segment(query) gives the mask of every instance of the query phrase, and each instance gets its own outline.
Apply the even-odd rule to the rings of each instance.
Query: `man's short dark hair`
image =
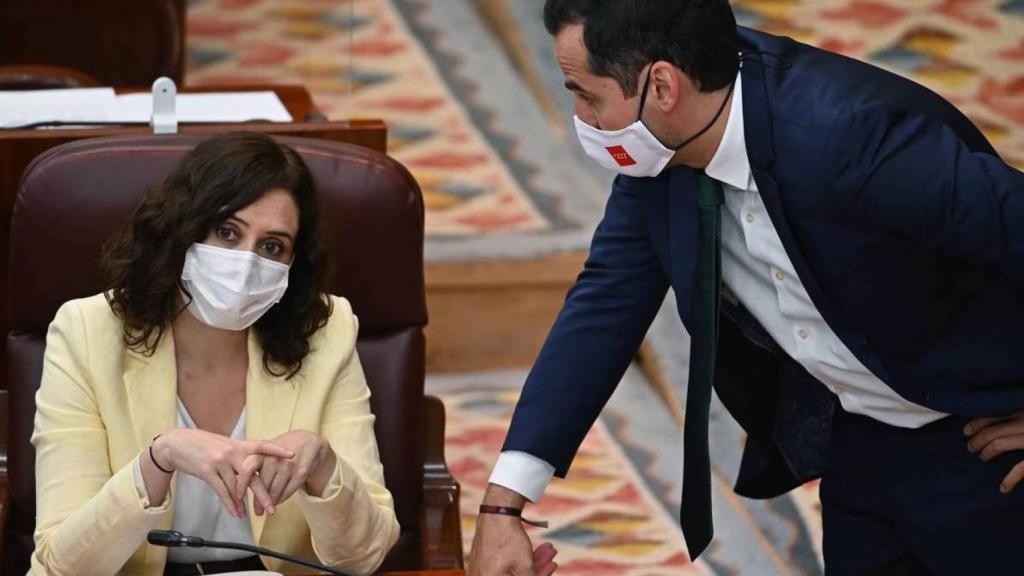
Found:
[[[544,11],[545,26],[550,34],[557,35],[566,25],[583,24],[585,46],[589,55],[589,65],[593,74],[615,79],[627,97],[635,96],[641,71],[651,62],[666,61],[676,66],[694,81],[702,92],[711,92],[724,87],[734,80],[738,70],[739,39],[735,18],[727,0],[546,0]]]

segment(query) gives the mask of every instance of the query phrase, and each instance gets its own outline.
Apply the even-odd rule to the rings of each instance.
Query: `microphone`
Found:
[[[185,535],[178,531],[172,530],[150,530],[147,535],[147,541],[153,545],[167,547],[190,547],[201,548],[205,547],[227,549],[241,550],[264,556],[269,556],[311,568],[342,576],[355,576],[355,575],[315,562],[281,553],[262,547],[239,543],[213,541],[194,536]]]

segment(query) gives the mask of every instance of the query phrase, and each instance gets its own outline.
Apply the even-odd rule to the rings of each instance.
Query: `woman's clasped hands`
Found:
[[[318,435],[306,430],[293,430],[270,440],[237,440],[200,429],[178,428],[161,435],[152,443],[153,457],[162,468],[178,471],[201,479],[215,491],[229,513],[238,518],[245,517],[245,501],[248,490],[253,492],[255,513],[261,515],[266,512],[272,515],[276,513],[276,506],[288,499],[299,488],[305,486],[307,493],[316,496],[321,494],[333,474],[336,464],[336,457],[328,442]]]

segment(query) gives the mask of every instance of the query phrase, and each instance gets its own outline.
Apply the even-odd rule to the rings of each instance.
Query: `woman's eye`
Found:
[[[272,256],[276,256],[280,255],[283,251],[283,247],[279,243],[275,242],[267,242],[263,244],[263,251],[268,254]]]
[[[234,231],[230,228],[221,226],[215,230],[215,234],[219,239],[226,240],[230,240],[234,239],[235,235]]]

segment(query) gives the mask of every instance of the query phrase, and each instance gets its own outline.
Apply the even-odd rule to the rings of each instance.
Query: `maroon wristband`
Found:
[[[523,522],[529,525],[541,528],[548,528],[549,524],[547,521],[535,521],[522,517],[522,510],[517,508],[501,506],[481,505],[479,508],[479,514],[493,514],[509,516],[518,518]]]

